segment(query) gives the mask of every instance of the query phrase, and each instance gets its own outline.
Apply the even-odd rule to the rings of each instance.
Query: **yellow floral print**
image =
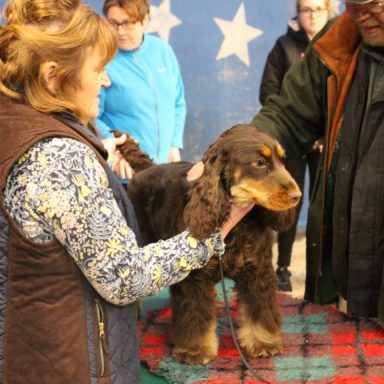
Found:
[[[4,194],[4,203],[11,216],[15,218],[26,237],[37,243],[45,243],[54,240],[59,241],[66,249],[92,286],[109,302],[122,305],[135,301],[141,297],[158,293],[162,288],[182,280],[191,270],[203,267],[213,253],[222,254],[225,248],[218,230],[206,240],[196,240],[186,231],[170,239],[140,247],[134,233],[128,225],[119,208],[110,188],[107,175],[93,151],[84,144],[68,138],[48,138],[37,143],[19,159],[10,172]]]

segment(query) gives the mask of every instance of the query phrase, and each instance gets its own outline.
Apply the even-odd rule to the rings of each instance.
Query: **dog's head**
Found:
[[[185,211],[185,220],[192,233],[196,234],[195,230],[191,230],[195,221],[199,222],[199,229],[195,228],[200,236],[207,235],[216,227],[221,226],[224,220],[228,217],[231,201],[241,204],[253,203],[273,211],[284,211],[297,205],[301,196],[301,192],[293,178],[286,170],[283,164],[284,151],[278,142],[265,132],[251,125],[236,125],[222,134],[209,148],[203,156],[204,172],[201,178],[197,181],[192,193],[192,197]],[[203,225],[201,215],[207,215],[207,222]]]

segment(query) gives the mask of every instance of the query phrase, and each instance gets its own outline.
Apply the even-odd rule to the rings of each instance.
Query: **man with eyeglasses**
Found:
[[[305,298],[320,303],[342,302],[349,317],[378,318],[380,323],[384,325],[384,111],[384,1],[372,0],[347,0],[345,12],[329,22],[312,41],[303,60],[292,67],[285,77],[280,94],[270,98],[254,118],[252,124],[265,129],[277,137],[286,149],[288,158],[306,154],[318,138],[326,137],[310,202],[307,226],[307,269]]]

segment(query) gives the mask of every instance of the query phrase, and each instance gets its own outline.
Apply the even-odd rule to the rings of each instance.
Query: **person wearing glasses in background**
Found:
[[[268,55],[261,82],[259,98],[262,106],[270,96],[279,94],[284,76],[291,66],[304,57],[305,51],[313,37],[323,28],[326,23],[333,15],[331,4],[331,0],[296,0],[296,9],[297,15],[288,22],[288,29],[286,34],[278,38],[274,46]],[[289,269],[293,244],[296,236],[296,230],[299,214],[301,207],[301,202],[297,209],[297,216],[296,221],[290,229],[277,235],[278,243],[278,253],[276,274],[278,281],[278,289],[281,291],[292,291],[292,286],[290,278],[291,274]],[[307,154],[286,160],[285,164],[287,169],[293,176],[302,191],[304,190],[305,173],[308,165],[310,183],[309,190],[310,195],[317,169],[321,146],[319,141],[317,141]]]
[[[100,96],[99,115],[95,122],[104,138],[114,137],[110,130],[121,131],[135,138],[142,149],[157,163],[163,163],[179,161],[181,157],[180,151],[183,147],[183,137],[186,112],[183,83],[178,61],[171,46],[160,38],[144,33],[149,21],[150,4],[148,0],[105,0],[103,8],[103,13],[117,32],[119,49],[113,61],[106,67],[106,71],[111,81],[111,86],[107,89],[103,89]],[[114,166],[116,173],[123,178],[132,176],[129,164],[122,160]]]
[[[320,303],[339,302],[339,308],[346,311],[349,316],[360,318],[378,318],[380,324],[384,325],[384,104],[384,0],[347,0],[345,4],[346,10],[340,16],[329,21],[326,26],[312,41],[303,59],[291,68],[285,76],[280,94],[270,97],[254,118],[251,124],[265,129],[276,137],[286,149],[288,157],[307,154],[317,139],[325,137],[309,208],[307,228],[307,268],[305,298]]]

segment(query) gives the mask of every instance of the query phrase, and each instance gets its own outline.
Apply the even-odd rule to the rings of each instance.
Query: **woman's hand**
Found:
[[[177,162],[181,160],[181,157],[179,148],[173,147],[171,147],[169,152],[168,161],[169,163],[173,162]]]
[[[221,235],[223,240],[237,223],[253,208],[255,204],[253,203],[245,205],[241,205],[241,206],[235,203],[231,203],[231,210],[230,215],[226,222],[223,225],[221,229]]]
[[[204,163],[201,161],[197,163],[188,171],[187,176],[187,181],[190,182],[194,181],[201,177],[203,175],[204,169]]]
[[[120,153],[118,150],[118,146],[124,144],[127,139],[127,136],[128,135],[124,134],[118,138],[109,138],[101,140],[104,147],[107,150],[108,154],[108,158],[112,158],[116,157],[120,160],[122,158]]]
[[[132,179],[133,171],[129,163],[124,159],[121,159],[114,163],[113,170],[120,178],[125,179]]]
[[[108,162],[112,168],[113,172],[123,179],[132,179],[132,169],[127,161],[123,159],[118,147],[126,142],[127,138],[126,133],[117,138],[111,138],[103,139],[102,142],[105,148],[108,152]]]

